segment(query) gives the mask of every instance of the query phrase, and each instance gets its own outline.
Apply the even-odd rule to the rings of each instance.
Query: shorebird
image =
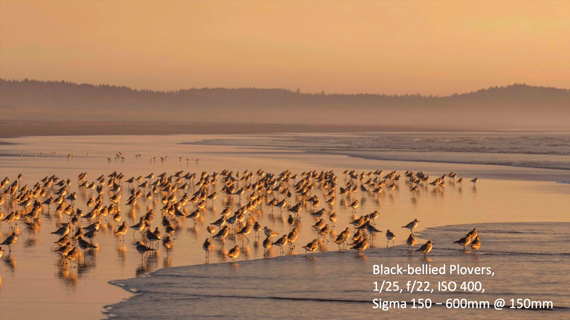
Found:
[[[56,231],[51,233],[51,234],[55,234],[60,236],[61,237],[65,236],[66,235],[70,232],[71,226],[70,224],[65,224],[65,225],[61,227],[57,230]]]
[[[360,203],[358,200],[356,200],[352,202],[349,206],[351,209],[352,207],[352,212],[354,213],[356,212],[356,208],[358,208]]]
[[[288,240],[288,236],[287,235],[283,235],[282,237],[277,240],[278,241],[273,242],[273,245],[279,246],[281,254],[283,254],[283,247],[287,244]]]
[[[123,221],[122,225],[115,231],[115,235],[120,238],[124,240],[124,236],[128,230],[128,226],[126,222],[127,221]]]
[[[476,184],[478,181],[479,180],[478,177],[475,178],[470,181],[474,184]]]
[[[72,246],[70,241],[68,241],[64,244],[57,250],[55,251],[58,253],[63,257],[61,258],[65,258],[68,252],[72,249],[73,249],[73,246]]]
[[[213,249],[213,245],[210,238],[206,238],[205,242],[203,244],[203,248],[205,252],[206,256],[205,255],[206,260],[209,260],[209,254],[212,249]]]
[[[294,244],[299,235],[298,228],[294,227],[291,232],[287,235],[287,241],[290,246],[290,249],[293,250],[295,246]]]
[[[479,236],[475,236],[471,243],[471,248],[476,251],[478,251],[480,249],[481,245],[480,237]]]
[[[65,255],[65,258],[70,261],[76,261],[79,257],[79,252],[77,249],[77,247],[74,247],[68,251]]]
[[[379,217],[379,213],[376,209],[375,211],[369,214],[368,213],[369,221],[371,221],[375,226],[375,222],[374,220]]]
[[[253,227],[251,223],[249,222],[247,222],[245,226],[237,232],[237,234],[242,236],[248,240],[249,243],[249,239],[247,237],[247,235],[249,235]],[[243,239],[242,237],[242,241],[243,243]]]
[[[13,246],[17,241],[18,237],[17,228],[13,233],[0,244],[0,246],[8,246],[9,248],[9,253],[11,253],[11,246]]]
[[[167,253],[173,248],[174,242],[173,242],[171,237],[170,236],[166,236],[162,241],[163,247],[166,249]]]
[[[416,241],[413,234],[410,234],[406,241],[408,246],[409,246],[408,249],[411,250],[412,248],[416,243]]]
[[[473,239],[478,236],[478,232],[477,228],[475,228],[466,235],[470,237]]]
[[[228,257],[229,257],[233,260],[234,264],[237,257],[238,257],[240,253],[240,249],[239,245],[237,245],[234,248],[230,249],[229,253],[228,251]]]
[[[350,229],[347,227],[345,230],[340,233],[334,241],[338,246],[339,248],[339,252],[341,249],[341,245],[346,243],[346,241],[350,234]]]
[[[210,235],[214,235],[215,231],[216,233],[216,228],[214,226],[210,225],[211,226],[207,226],[207,230]]]
[[[229,235],[229,228],[228,226],[224,226],[217,234],[212,237],[214,238],[218,238],[222,239],[223,242],[225,242],[225,238]]]
[[[77,239],[78,245],[83,251],[85,251],[92,248],[97,248],[97,246],[92,244],[85,240],[81,237],[80,237]]]
[[[466,250],[466,246],[467,246],[471,243],[472,239],[469,235],[466,235],[466,236],[454,242],[455,243],[459,244],[463,246],[464,251]]]
[[[389,244],[390,239],[391,240],[393,241],[393,247],[394,245],[394,239],[396,236],[388,229],[386,232],[385,237],[386,235],[387,241],[387,248]]]
[[[317,250],[318,246],[318,239],[315,239],[303,247],[306,251],[305,254],[307,254],[307,252],[313,253]]]
[[[134,225],[130,226],[130,228],[136,231],[142,232],[146,227],[146,222],[144,221],[144,217],[141,217],[138,223]],[[133,231],[133,239],[135,234]]]
[[[273,231],[274,230],[269,229],[266,225],[263,229],[265,235],[270,238],[274,236],[278,235],[278,233]]]
[[[266,251],[270,250],[273,244],[270,237],[268,237],[262,242],[264,250]],[[265,252],[264,255],[265,257],[268,252],[267,252]]]
[[[155,251],[155,250],[145,245],[140,241],[138,241],[135,243],[136,249],[142,256],[142,260],[144,264],[144,258],[147,253]]]
[[[415,251],[418,252],[423,252],[424,254],[424,258],[426,257],[428,253],[432,250],[433,246],[433,244],[431,240],[429,240],[417,250]]]
[[[412,234],[413,234],[413,229],[415,229],[418,225],[420,221],[417,220],[417,219],[413,219],[415,220],[411,222],[404,226],[401,227],[404,228],[410,229]]]
[[[360,254],[364,251],[369,248],[370,244],[368,239],[367,238],[363,238],[365,239],[353,245],[352,248],[358,250],[359,255]]]

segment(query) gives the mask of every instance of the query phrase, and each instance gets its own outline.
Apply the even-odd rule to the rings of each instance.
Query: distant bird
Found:
[[[396,236],[388,229],[386,232],[385,237],[386,235],[387,241],[387,248],[389,244],[390,239],[391,240],[393,241],[393,247],[394,245],[394,239]]]
[[[364,251],[369,248],[370,244],[369,240],[366,237],[364,240],[360,242],[353,245],[352,249],[358,250],[359,255],[360,254]]]
[[[463,250],[465,251],[467,246],[471,243],[472,239],[469,235],[466,235],[466,236],[454,242],[455,243],[459,244],[463,246]]]
[[[238,257],[240,253],[240,249],[239,245],[236,245],[234,248],[230,249],[229,253],[228,251],[228,257],[230,257],[234,263],[237,257]]]
[[[263,229],[266,236],[270,238],[274,236],[278,235],[278,233],[273,231],[274,230],[269,229],[266,225]]]
[[[472,239],[478,236],[478,232],[477,228],[475,228],[466,235],[472,238]]]
[[[210,259],[209,258],[209,254],[211,250],[212,252],[213,246],[213,245],[210,238],[206,238],[205,242],[203,244],[203,248],[205,252],[206,256],[206,260]]]
[[[270,250],[273,244],[273,242],[272,242],[270,237],[268,237],[262,242],[264,250]],[[264,257],[266,254],[268,253],[264,253]]]
[[[155,251],[155,250],[145,245],[140,241],[138,241],[135,243],[136,249],[142,256],[142,260],[144,263],[144,258],[147,253]]]
[[[228,226],[224,226],[217,234],[212,237],[215,238],[219,238],[223,240],[221,241],[225,241],[225,239],[229,234],[229,228]]]
[[[361,203],[357,200],[353,201],[349,206],[351,209],[352,207],[352,212],[354,213],[359,206],[360,204]]]
[[[254,230],[256,234],[256,238],[260,237],[259,236],[259,232],[261,229],[261,225],[256,221],[253,227],[253,231]]]
[[[97,246],[92,244],[89,242],[85,240],[81,237],[80,236],[77,240],[79,247],[84,251],[88,250],[89,249],[97,248]]]
[[[67,252],[67,254],[65,254],[65,258],[70,261],[74,261],[78,259],[79,257],[79,252],[77,249],[77,247],[73,247],[72,249]]]
[[[273,245],[279,246],[280,248],[281,253],[283,254],[283,247],[287,244],[288,240],[288,236],[287,235],[283,235],[282,237],[277,240],[278,241],[273,242]]]
[[[210,225],[211,226],[207,226],[207,230],[210,235],[212,235],[216,232],[216,228],[214,226]]]
[[[416,241],[413,234],[410,234],[406,242],[409,247],[410,250],[416,243]]]
[[[173,248],[174,242],[173,242],[171,237],[170,236],[166,236],[162,241],[163,247],[166,249],[167,253]]]
[[[9,253],[11,253],[11,246],[12,246],[16,243],[18,239],[18,235],[16,231],[13,232],[13,233],[0,244],[0,246],[8,246],[9,248]]]
[[[308,252],[313,253],[317,250],[318,246],[318,239],[315,239],[303,247],[306,251],[305,254]]]
[[[480,237],[479,236],[475,236],[471,243],[471,248],[476,251],[478,251],[480,249],[481,245]]]
[[[418,225],[420,221],[417,220],[417,219],[413,219],[415,220],[411,222],[404,226],[401,227],[404,228],[410,229],[412,234],[413,234],[413,229],[415,229]]]
[[[115,235],[120,238],[123,238],[124,240],[124,236],[128,230],[128,226],[126,222],[127,221],[123,221],[123,224],[115,231]]]
[[[478,181],[479,180],[478,177],[475,178],[470,181],[474,184],[476,184]]]
[[[433,246],[433,244],[431,240],[429,240],[417,250],[415,251],[418,252],[422,252],[424,253],[424,257],[426,257],[428,253],[432,250]]]

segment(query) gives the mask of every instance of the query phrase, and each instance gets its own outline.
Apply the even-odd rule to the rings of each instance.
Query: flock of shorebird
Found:
[[[205,228],[209,235],[202,244],[207,262],[216,240],[224,245],[227,239],[233,239],[235,245],[226,254],[234,262],[240,255],[244,242],[253,231],[257,240],[263,234],[262,246],[266,253],[275,245],[283,256],[287,244],[292,251],[299,235],[300,221],[303,215],[309,215],[317,237],[302,247],[306,253],[312,254],[332,240],[340,250],[349,246],[360,254],[371,246],[377,233],[383,232],[375,227],[378,211],[358,217],[355,213],[361,202],[351,197],[358,193],[371,196],[399,188],[400,175],[396,170],[385,174],[380,170],[367,172],[343,171],[345,184],[339,186],[339,179],[333,171],[310,171],[295,175],[288,170],[275,174],[261,170],[237,172],[230,171],[194,173],[179,171],[171,175],[163,174],[126,178],[122,173],[114,172],[89,181],[85,172],[78,175],[76,192],[72,186],[74,181],[53,176],[47,176],[31,186],[21,184],[22,173],[12,181],[7,177],[0,182],[0,206],[9,210],[0,212],[0,221],[9,225],[10,234],[0,245],[8,247],[8,252],[16,244],[20,233],[17,223],[22,221],[29,232],[34,233],[40,229],[42,215],[54,210],[58,218],[57,229],[51,232],[58,247],[54,248],[64,263],[77,261],[84,252],[97,248],[94,241],[102,224],[110,226],[118,241],[122,241],[131,229],[134,237],[139,236],[134,245],[144,264],[145,256],[159,250],[160,242],[167,252],[173,249],[177,233],[183,220],[189,220],[203,225],[205,213],[214,206],[213,202],[220,196],[225,207],[218,218]],[[453,172],[436,178],[430,182],[429,176],[421,172],[405,171],[404,176],[411,192],[419,192],[421,186],[431,185],[435,188],[444,188],[447,179],[459,184],[463,181]],[[290,230],[282,235],[259,223],[263,208],[273,211],[279,210],[280,216],[285,209]],[[347,227],[337,235],[334,231],[338,217],[349,212],[337,213],[332,209],[338,196],[353,213],[349,222],[354,229]],[[123,206],[135,208],[147,203],[148,212],[131,225],[123,220],[121,200],[124,195],[127,199]],[[478,250],[481,245],[476,228],[456,243]],[[413,231],[420,222],[416,219],[401,227],[411,230],[406,242],[411,252],[416,243]],[[416,250],[426,255],[433,249],[433,243],[429,241]],[[397,236],[388,229],[385,234],[388,246]],[[322,206],[317,190],[321,191],[323,200],[327,205]],[[82,195],[83,202],[78,200],[78,194]],[[234,201],[235,197],[239,198],[239,206]],[[0,248],[0,257],[5,250]],[[478,182],[477,177],[470,182]]]

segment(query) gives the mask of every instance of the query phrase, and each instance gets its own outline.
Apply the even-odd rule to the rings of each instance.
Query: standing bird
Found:
[[[273,242],[273,245],[279,246],[281,254],[283,254],[283,247],[287,244],[288,240],[288,235],[283,235],[282,237],[277,240],[278,241]]]
[[[459,244],[463,246],[463,250],[465,251],[467,246],[471,243],[472,239],[469,235],[466,235],[466,236],[454,242],[455,243]]]
[[[396,236],[388,229],[386,232],[385,237],[386,235],[387,241],[387,248],[389,244],[390,239],[391,240],[393,241],[393,247],[394,245],[394,239]]]
[[[477,228],[475,228],[466,235],[470,237],[473,239],[478,236],[478,232]]]
[[[227,225],[223,227],[217,234],[212,237],[215,238],[221,238],[223,242],[225,242],[225,238],[229,235],[229,228]]]
[[[298,230],[295,226],[287,236],[287,242],[289,243],[291,251],[292,250],[293,250],[295,246],[294,244],[299,234]]]
[[[413,229],[415,229],[418,225],[420,221],[416,220],[418,219],[413,219],[415,220],[411,222],[404,226],[402,226],[402,228],[406,228],[411,230],[411,234],[413,234]]]
[[[232,261],[235,263],[236,258],[238,257],[240,253],[240,249],[239,245],[237,245],[234,248],[230,249],[229,253],[228,251],[228,257],[229,257],[234,260]]]
[[[209,259],[209,254],[212,249],[213,249],[213,245],[210,238],[206,238],[205,242],[203,244],[203,248],[205,252],[206,256],[206,261],[210,260]]]
[[[352,248],[358,250],[359,255],[360,254],[364,251],[369,248],[370,244],[369,240],[366,237],[364,240],[360,242],[355,244]]]
[[[426,258],[427,254],[432,250],[433,246],[433,244],[431,240],[429,240],[417,250],[415,251],[418,252],[423,252],[424,254],[424,258]]]
[[[478,177],[475,178],[470,181],[475,185],[478,181],[479,180]]]
[[[349,206],[351,209],[352,207],[352,212],[354,213],[356,212],[356,208],[358,208],[360,203],[358,200],[356,200],[352,202]]]
[[[18,236],[17,232],[15,230],[13,233],[0,244],[0,246],[4,246],[4,245],[9,247],[9,253],[11,253],[11,246],[12,246],[17,242]]]
[[[155,251],[155,250],[145,245],[140,241],[138,241],[135,243],[136,249],[142,256],[142,260],[144,264],[144,258],[147,253]]]
[[[416,241],[413,234],[410,234],[406,242],[407,242],[408,247],[409,245],[408,249],[411,250],[414,245],[415,247]]]
[[[278,233],[273,231],[274,230],[269,229],[266,225],[263,229],[264,232],[266,236],[270,238],[274,236],[278,235]]]
[[[316,239],[302,247],[306,250],[305,254],[307,254],[307,252],[313,253],[317,250],[318,246],[318,239]]]
[[[167,253],[173,248],[174,242],[173,242],[171,237],[170,236],[166,236],[162,241],[163,247],[166,249]]]
[[[212,235],[216,232],[216,228],[214,226],[210,225],[211,226],[207,226],[207,230],[210,235]]]
[[[115,235],[119,238],[124,240],[124,236],[128,230],[128,226],[126,222],[127,221],[123,221],[122,225],[120,226],[119,227],[115,233]]]
[[[267,237],[263,242],[263,247],[265,251],[266,251],[270,250],[273,244],[270,237]],[[266,252],[265,254],[264,252],[264,256],[269,253],[270,252]]]
[[[92,244],[89,242],[83,239],[83,237],[80,237],[77,239],[78,245],[83,251],[85,251],[89,249],[93,249],[97,248],[97,246]]]
[[[481,245],[480,237],[479,236],[475,236],[471,243],[471,248],[476,251],[478,251],[480,249]]]
[[[78,259],[79,257],[79,252],[77,249],[77,247],[73,247],[72,249],[68,251],[65,255],[65,257],[67,260],[74,261]]]
[[[253,227],[253,231],[254,230],[256,234],[256,238],[260,237],[259,236],[259,232],[261,229],[261,225],[256,221]]]

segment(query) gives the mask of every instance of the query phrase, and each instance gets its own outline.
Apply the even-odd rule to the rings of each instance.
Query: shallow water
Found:
[[[504,166],[570,170],[570,133],[566,132],[480,132],[450,133],[432,132],[430,133],[368,133],[344,134],[283,134],[266,136],[233,138],[228,140],[217,138],[199,143],[212,145],[221,144],[242,145],[252,147],[278,146],[284,149],[336,154],[343,154],[363,158],[382,160],[411,161],[499,165]]]
[[[421,237],[432,239],[436,246],[425,261],[420,253],[410,253],[405,246],[371,249],[361,258],[354,252],[331,252],[308,257],[300,256],[240,262],[236,264],[223,264],[162,269],[149,277],[116,281],[116,285],[137,293],[136,297],[108,308],[113,317],[122,318],[155,319],[165,315],[172,319],[182,319],[190,314],[197,318],[217,317],[247,319],[265,317],[282,319],[299,318],[333,319],[344,318],[367,319],[377,317],[396,317],[404,319],[414,319],[419,317],[454,319],[466,317],[486,317],[509,319],[531,319],[542,317],[563,319],[570,316],[570,293],[562,289],[567,280],[566,268],[570,260],[570,237],[567,233],[570,223],[498,223],[494,224],[458,225],[430,228],[421,233]],[[374,264],[393,267],[399,265],[405,269],[426,266],[444,268],[446,275],[373,275]],[[474,227],[478,227],[483,246],[481,252],[463,251],[461,247],[452,243]],[[529,310],[511,309],[511,300],[520,298],[539,302],[552,301],[554,307],[547,310]],[[463,268],[486,267],[493,273],[480,275],[450,274],[452,264]],[[403,293],[374,293],[375,283],[385,281],[397,282]],[[399,301],[398,306],[385,310],[374,308],[373,298],[388,301]],[[437,282],[457,282],[457,289],[453,292],[445,292]],[[481,287],[471,292],[460,289],[463,282],[480,283]],[[507,302],[504,310],[493,310],[493,302],[501,298]],[[410,293],[414,281],[422,281],[424,291]],[[431,308],[419,308],[418,299],[431,299]],[[455,299],[459,299],[455,308],[445,306],[449,298],[452,307]],[[401,301],[405,301],[406,309],[402,308]],[[553,240],[552,234],[559,234]]]
[[[236,141],[257,136],[181,136],[144,136],[34,137],[1,140],[12,143],[0,145],[1,175],[14,180],[19,173],[24,173],[20,185],[32,185],[49,174],[72,180],[71,191],[79,191],[75,207],[86,211],[86,202],[93,192],[77,190],[77,175],[87,170],[89,182],[115,171],[124,173],[126,179],[165,172],[169,175],[181,170],[185,172],[219,172],[226,168],[235,171],[263,169],[267,172],[278,173],[286,169],[298,174],[310,170],[334,170],[342,187],[347,181],[342,171],[354,168],[357,172],[381,169],[386,173],[392,170],[420,170],[435,177],[454,170],[467,179],[478,176],[482,179],[474,187],[472,183],[451,184],[441,190],[428,186],[413,195],[405,181],[401,180],[398,189],[385,192],[377,196],[359,193],[353,194],[351,199],[343,199],[339,195],[333,209],[340,215],[334,230],[342,230],[347,226],[351,215],[347,204],[357,198],[361,203],[355,214],[362,215],[378,210],[380,214],[377,227],[382,230],[390,229],[397,235],[395,245],[404,244],[407,233],[401,226],[416,218],[421,221],[417,230],[451,224],[502,222],[570,222],[570,185],[553,182],[570,179],[570,171],[484,165],[391,161],[382,161],[299,150],[290,150],[266,146],[262,148],[243,147]],[[233,204],[224,204],[221,194],[213,203],[209,203],[203,217],[196,225],[188,219],[180,221],[173,251],[167,255],[163,248],[143,263],[133,244],[140,236],[130,229],[122,246],[113,235],[114,223],[104,224],[94,242],[99,246],[98,250],[85,255],[77,271],[62,266],[54,242],[59,238],[51,234],[67,216],[58,216],[53,208],[41,214],[42,226],[37,233],[29,233],[23,223],[19,224],[21,235],[11,253],[5,252],[1,262],[0,312],[9,319],[59,319],[63,313],[89,319],[102,318],[102,307],[130,296],[126,291],[106,283],[112,280],[136,277],[161,268],[203,264],[205,260],[202,244],[208,235],[204,227],[219,217],[222,210],[228,205],[235,211],[246,200],[233,196]],[[123,197],[121,203],[122,218],[131,225],[152,206],[157,214],[152,227],[160,226],[160,202],[144,201],[134,210],[124,204],[128,196],[127,184],[123,183]],[[283,214],[264,205],[252,217],[281,234],[289,231],[286,209]],[[299,245],[290,253],[300,255],[291,259],[303,259],[301,246],[315,238],[316,234],[312,227],[314,220],[305,209],[301,215]],[[241,244],[241,240],[232,237],[224,244],[216,242],[216,251],[211,253],[210,264],[204,270],[229,267],[213,264],[229,261],[225,254],[236,243]],[[243,260],[263,258],[263,250],[251,234],[238,260],[240,265],[250,263]],[[354,259],[354,252],[340,254],[349,270],[366,259]],[[10,235],[8,224],[0,222],[0,242]],[[269,264],[281,262],[279,250],[275,246],[269,254],[277,260],[265,259]],[[205,142],[216,138],[233,142],[226,145],[212,145]],[[375,247],[385,247],[385,237],[381,234],[375,237]],[[337,251],[337,245],[330,241],[322,250]],[[328,268],[319,258],[311,262],[318,268]],[[115,160],[115,154],[120,151],[126,160]],[[506,174],[509,180],[495,176],[493,172]],[[322,191],[317,187],[313,193],[322,198]],[[530,176],[539,181],[523,181]],[[193,211],[193,204],[188,204],[188,213]],[[105,204],[109,203],[106,191]],[[148,161],[156,156],[158,161]]]

